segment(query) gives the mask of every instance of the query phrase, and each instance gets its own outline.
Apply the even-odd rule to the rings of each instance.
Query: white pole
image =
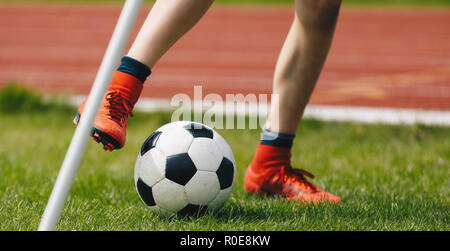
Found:
[[[93,123],[104,95],[108,87],[116,66],[121,56],[141,6],[143,0],[127,0],[124,6],[117,24],[107,49],[98,72],[79,123],[76,129],[66,155],[43,216],[38,231],[53,231],[59,218],[61,212],[82,158],[91,132]]]

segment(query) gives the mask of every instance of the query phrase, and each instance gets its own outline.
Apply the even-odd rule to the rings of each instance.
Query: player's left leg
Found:
[[[313,178],[311,174],[303,170],[292,168],[290,163],[291,149],[296,130],[322,69],[331,44],[340,7],[341,0],[295,0],[296,15],[279,57],[275,71],[273,93],[278,95],[278,98],[272,100],[270,113],[254,158],[247,171],[244,184],[247,192],[271,195],[278,195],[297,200],[303,203],[333,202],[339,202],[340,198],[322,190],[307,180],[305,176]]]
[[[124,147],[126,137],[126,128],[128,117],[132,115],[132,111],[135,104],[138,100],[142,90],[144,83],[151,72],[150,70],[158,61],[172,46],[177,41],[197,23],[209,8],[215,0],[158,0],[154,5],[131,48],[127,56],[122,58],[122,62],[118,69],[114,74],[106,94],[103,98],[99,111],[95,119],[92,136],[95,141],[104,144],[103,148],[110,151]],[[74,120],[74,124],[78,124],[86,102],[85,102],[78,108],[78,113]]]
[[[138,34],[127,55],[128,56],[137,60],[148,66],[152,69],[162,56],[185,34],[194,27],[197,22],[201,19],[215,0],[158,0],[155,4]]]

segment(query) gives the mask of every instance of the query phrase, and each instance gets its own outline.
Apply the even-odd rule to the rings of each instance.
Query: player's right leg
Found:
[[[312,174],[304,170],[296,169],[291,166],[291,150],[296,130],[322,69],[331,44],[342,0],[295,0],[295,17],[277,62],[274,78],[273,93],[278,95],[277,99],[272,100],[270,112],[253,160],[248,169],[244,181],[244,186],[247,192],[269,195],[279,195],[291,200],[299,201],[301,205],[308,203],[320,203],[325,202],[336,203],[340,202],[340,198],[319,188],[309,181],[308,178],[314,178]]]
[[[122,148],[125,143],[126,137],[126,128],[128,117],[132,115],[132,110],[140,95],[145,81],[152,71],[150,70],[167,51],[187,32],[197,23],[206,12],[215,0],[158,0],[154,5],[132,46],[127,56],[122,58],[122,63],[114,75],[112,81],[102,102],[101,106],[94,122],[94,128],[92,134],[94,141],[103,143],[103,148],[110,151]],[[84,108],[85,101],[78,109],[78,113],[74,120],[74,124],[78,124],[80,118]]]

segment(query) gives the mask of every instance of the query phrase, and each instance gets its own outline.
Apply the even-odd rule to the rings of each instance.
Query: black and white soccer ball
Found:
[[[134,175],[136,188],[143,202],[153,211],[159,214],[170,215],[174,214],[183,215],[189,215],[196,214],[205,210],[218,210],[223,206],[232,192],[236,177],[236,165],[233,153],[225,139],[212,129],[203,124],[185,121],[179,121],[164,125],[149,136],[143,145],[136,161]]]

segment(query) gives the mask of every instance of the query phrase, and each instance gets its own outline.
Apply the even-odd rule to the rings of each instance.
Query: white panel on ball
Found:
[[[166,157],[162,152],[155,148],[153,148],[141,157],[138,161],[135,169],[138,169],[138,175],[147,185],[151,187],[161,180],[165,178],[165,167]],[[135,176],[135,183],[138,177]]]
[[[176,122],[169,123],[163,126],[156,130],[157,131],[163,132],[171,130],[171,129],[176,127],[181,128],[184,126],[189,124],[193,122],[187,121],[174,121]]]
[[[183,153],[187,152],[192,142],[193,138],[191,134],[184,129],[180,127],[175,127],[163,132],[160,136],[156,144],[156,148],[160,150],[167,156]]]
[[[178,184],[167,179],[163,179],[155,185],[152,189],[153,195],[156,205],[171,212],[177,212],[185,207],[188,203],[184,187]]]
[[[225,204],[231,193],[233,189],[233,186],[232,186],[220,191],[213,201],[208,204],[208,209],[214,210],[218,210],[219,209]]]
[[[216,172],[223,158],[222,151],[218,147],[216,143],[212,139],[208,138],[194,138],[194,139],[189,149],[188,153],[193,162],[198,170]]]
[[[212,172],[198,171],[185,186],[185,189],[189,203],[197,205],[206,205],[212,201],[216,197],[220,190],[220,185],[216,173]]]
[[[214,132],[214,140],[219,148],[222,152],[224,157],[225,157],[228,159],[236,166],[236,162],[231,148],[224,138],[219,134],[215,131]]]

